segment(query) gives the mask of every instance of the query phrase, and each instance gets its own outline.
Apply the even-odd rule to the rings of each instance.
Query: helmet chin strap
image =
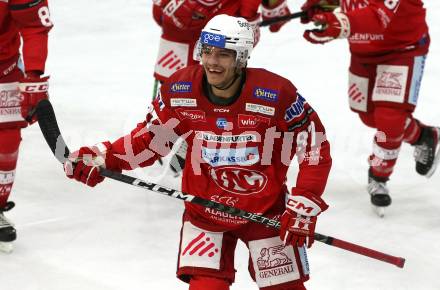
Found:
[[[241,75],[241,70],[239,69],[238,68],[235,72],[234,76],[230,82],[222,86],[211,85],[214,87],[219,90],[226,90],[230,88],[236,81]]]

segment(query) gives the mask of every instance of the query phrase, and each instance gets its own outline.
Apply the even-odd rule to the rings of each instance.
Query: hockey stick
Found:
[[[280,228],[280,221],[271,219],[259,214],[252,213],[216,202],[159,185],[155,183],[144,181],[133,177],[118,173],[105,169],[100,169],[100,174],[106,177],[151,191],[164,195],[209,208],[233,215],[253,222],[258,223],[275,228]],[[39,103],[37,110],[38,123],[45,139],[55,156],[61,163],[65,162],[69,155],[69,150],[61,134],[58,126],[53,108],[49,100],[44,100]],[[405,259],[400,257],[393,256],[361,246],[318,233],[315,233],[315,240],[336,247],[391,264],[401,268],[404,268]]]
[[[262,27],[272,25],[272,24],[293,19],[307,16],[307,12],[305,11],[301,11],[299,12],[298,12],[282,16],[276,17],[270,19],[264,20],[258,23],[259,26]]]
[[[257,24],[261,27],[268,26],[278,22],[287,21],[292,19],[305,17],[308,15],[307,11],[300,11],[294,13],[282,16],[271,18],[260,22]],[[320,8],[324,11],[332,11],[339,7],[340,6],[334,5],[319,5]]]

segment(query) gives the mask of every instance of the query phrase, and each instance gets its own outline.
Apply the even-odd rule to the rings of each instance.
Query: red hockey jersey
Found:
[[[428,27],[425,19],[426,11],[421,0],[341,0],[341,10],[346,13],[349,18],[351,26],[351,35],[349,39],[350,49],[353,55],[361,58],[370,59],[384,58],[397,55],[420,55],[428,53],[429,43]]]
[[[329,144],[325,138],[324,128],[316,112],[298,92],[290,81],[266,70],[249,68],[245,69],[245,80],[240,96],[230,105],[216,105],[208,99],[204,85],[204,74],[202,66],[196,65],[185,68],[176,72],[162,85],[160,94],[155,100],[145,121],[129,134],[113,143],[110,151],[117,159],[121,169],[129,169],[151,165],[159,157],[169,153],[171,145],[180,136],[188,142],[188,148],[185,167],[183,171],[182,190],[188,193],[256,213],[264,213],[288,192],[285,182],[288,168],[292,158],[297,155],[299,163],[299,171],[294,191],[298,193],[308,192],[319,196],[323,193],[331,165]],[[226,230],[236,228],[248,221],[190,203],[186,203],[186,209],[196,223],[208,230]]]
[[[20,35],[23,39],[23,59],[26,71],[34,70],[44,72],[47,55],[47,43],[48,33],[52,26],[50,19],[47,0],[10,0],[8,1],[0,1],[0,64],[18,57],[21,42]]]

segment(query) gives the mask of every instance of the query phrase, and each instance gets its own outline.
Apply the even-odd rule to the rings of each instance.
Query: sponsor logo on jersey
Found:
[[[290,131],[290,132],[295,130],[301,128],[309,123],[309,116],[314,112],[313,108],[309,108],[307,111],[305,116],[299,121],[292,124],[288,127],[288,131]]]
[[[397,72],[390,72],[384,71],[379,77],[377,81],[376,90],[376,92],[389,95],[395,95],[397,96],[401,94],[402,86],[402,75],[404,74]]]
[[[160,91],[159,89],[156,97],[156,98],[158,101],[159,106],[160,110],[161,112],[165,106],[164,101],[163,103],[162,96]]]
[[[157,66],[164,70],[172,71],[173,72],[185,67],[186,66],[186,62],[184,62],[174,50],[170,50],[162,56],[158,61],[156,65]]]
[[[300,271],[298,266],[299,262],[297,259],[303,256],[296,257],[292,245],[283,245],[278,237],[273,237],[264,239],[249,241],[249,247],[255,271],[255,278],[260,288],[268,287],[300,279]],[[297,250],[301,251],[302,247]],[[306,272],[307,268],[302,271]],[[304,263],[301,262],[304,268]]]
[[[270,124],[270,118],[260,116],[256,115],[239,114],[238,117],[238,127],[243,128],[256,128],[259,124],[264,123],[268,125]]]
[[[285,112],[285,116],[284,118],[286,122],[288,122],[301,115],[304,111],[304,105],[306,102],[306,101],[298,92],[297,94],[297,98]]]
[[[192,83],[190,82],[175,82],[170,85],[170,92],[177,93],[187,93],[192,92]]]
[[[218,118],[216,121],[216,126],[220,129],[225,129],[227,127],[228,123],[226,119],[224,118]]]
[[[275,108],[267,106],[251,103],[246,103],[246,107],[245,110],[247,111],[259,113],[266,115],[273,116],[275,115]]]
[[[384,35],[382,34],[361,33],[360,33],[356,33],[349,37],[349,41],[352,43],[368,43],[372,41],[383,41],[384,39]]]
[[[281,267],[285,267],[293,264],[292,261],[284,251],[286,246],[281,244],[276,246],[266,248],[262,248],[260,252],[260,256],[257,260],[257,264],[260,271],[274,268],[274,266]],[[291,266],[289,267],[289,271],[293,267]]]
[[[202,147],[202,156],[203,160],[209,164],[214,167],[232,165],[236,165],[247,166],[255,164],[260,160],[259,152],[257,147],[233,148],[221,148],[219,149]]]
[[[15,170],[10,170],[12,171],[0,171],[0,184],[4,185],[8,185],[12,183],[14,181],[15,175]]]
[[[226,108],[214,108],[213,111],[219,113],[228,113],[230,110]]]
[[[358,9],[364,8],[368,6],[369,4],[369,0],[342,0],[341,3],[342,12],[347,12]]]
[[[209,142],[222,143],[242,143],[253,142],[257,142],[257,136],[253,134],[233,135],[217,135],[201,131],[197,133],[196,137],[197,139]]]
[[[181,120],[185,119],[189,119],[194,122],[202,122],[206,121],[206,115],[204,111],[200,110],[193,110],[178,108],[180,109],[176,109],[176,113],[177,112],[179,117]]]
[[[265,88],[256,87],[253,92],[253,96],[254,96],[257,98],[272,102],[276,102],[278,99],[278,91],[272,90]]]
[[[223,35],[213,33],[209,32],[203,31],[201,33],[200,40],[202,44],[204,44],[212,46],[224,48],[226,43],[226,37]]]
[[[221,188],[226,191],[236,194],[244,195],[248,195],[257,193],[261,191],[265,188],[268,179],[266,175],[259,171],[233,167],[224,167],[220,168],[211,168],[210,174],[215,183]]]
[[[171,106],[174,107],[197,107],[197,101],[196,99],[186,98],[171,98],[170,101]]]
[[[377,74],[375,84],[372,95],[372,101],[382,101],[400,103],[404,103],[405,99],[405,94],[408,78],[409,66],[387,65],[378,65],[376,71]]]
[[[366,97],[359,88],[357,84],[355,83],[353,83],[349,88],[349,96],[352,102],[358,103],[358,104],[366,100]]]
[[[219,253],[219,251],[218,247],[205,232],[201,232],[200,234],[189,242],[183,250],[182,255],[183,256],[187,255],[192,256],[198,256],[200,257],[205,256],[210,258]]]

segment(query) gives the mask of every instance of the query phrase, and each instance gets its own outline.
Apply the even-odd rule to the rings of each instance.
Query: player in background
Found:
[[[303,283],[310,277],[305,247],[312,245],[317,216],[329,206],[321,199],[331,166],[330,147],[325,137],[324,128],[317,114],[289,80],[263,69],[247,68],[247,61],[253,48],[254,40],[253,31],[246,19],[223,15],[217,15],[208,22],[201,32],[197,53],[203,65],[191,66],[177,71],[164,82],[146,117],[131,133],[111,143],[107,141],[92,147],[83,147],[71,154],[65,166],[66,175],[92,187],[104,180],[99,174],[100,165],[115,171],[127,170],[151,165],[161,156],[165,156],[179,136],[188,141],[188,148],[182,181],[182,190],[197,196],[281,220],[281,230],[267,227],[230,215],[186,202],[183,216],[177,274],[180,279],[189,283],[190,290],[227,290],[234,281],[234,253],[237,241],[242,240],[250,251],[249,270],[251,275],[261,289],[279,290],[284,289],[305,290]],[[296,153],[300,165],[295,187],[289,190],[286,185],[286,176],[289,165]]]
[[[12,250],[12,243],[16,238],[16,231],[11,222],[4,216],[4,212],[10,210],[14,205],[13,201],[7,201],[13,186],[21,136],[21,129],[35,122],[34,110],[39,100],[48,98],[48,77],[43,77],[47,55],[48,32],[52,27],[49,15],[48,4],[46,0],[12,0],[8,1],[0,1],[0,48],[0,177],[0,248],[6,251]],[[20,53],[20,45],[22,45],[22,52]]]
[[[356,112],[364,124],[377,130],[373,142],[373,151],[369,159],[368,188],[372,204],[377,207],[379,215],[383,216],[385,207],[391,205],[391,198],[386,184],[392,173],[403,141],[415,147],[416,172],[427,177],[432,176],[439,160],[439,128],[426,125],[412,116],[417,104],[419,92],[430,41],[427,24],[425,18],[426,11],[421,0],[344,0],[340,2],[340,11],[323,13],[317,5],[323,4],[339,4],[339,1],[328,1],[308,0],[302,7],[309,15],[305,22],[312,21],[316,24],[321,25],[321,29],[306,30],[304,34],[305,39],[312,43],[321,44],[340,38],[348,38],[351,54],[351,62],[349,70],[349,84],[348,95],[351,109]]]
[[[290,13],[285,0],[175,0],[155,0],[153,3],[153,16],[156,22],[162,29],[162,33],[154,72],[155,82],[153,93],[153,99],[156,95],[159,84],[167,79],[171,74],[180,69],[190,65],[198,64],[199,61],[194,59],[194,48],[199,37],[201,30],[208,21],[216,15],[223,14],[227,14],[233,16],[240,16],[246,18],[252,25],[255,37],[254,46],[258,42],[260,34],[259,29],[258,22],[261,21],[261,15],[264,20],[288,14]],[[179,175],[184,165],[187,146],[186,142],[183,142],[171,159],[170,167],[177,177]],[[277,32],[285,22],[280,22],[270,26],[270,31]],[[262,5],[262,15],[258,11],[261,3]]]

